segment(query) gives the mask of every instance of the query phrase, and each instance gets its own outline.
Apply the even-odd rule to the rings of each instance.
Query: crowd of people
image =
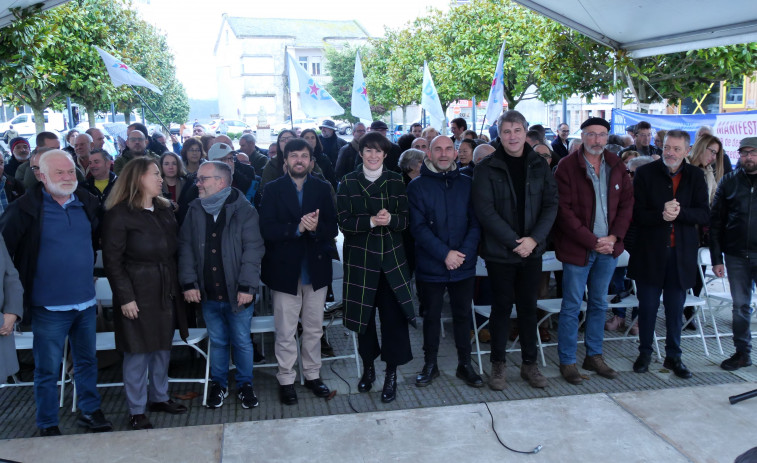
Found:
[[[354,124],[352,141],[338,138],[334,121],[324,120],[319,130],[282,130],[267,150],[258,147],[253,133],[242,134],[237,147],[228,135],[207,134],[199,123],[181,143],[173,135],[170,149],[164,136],[138,123],[128,126],[124,149],[115,160],[103,148],[104,135],[96,128],[69,136],[64,151],[54,133],[40,132],[34,153],[25,138],[10,139],[11,160],[0,169],[0,268],[4,275],[0,353],[2,382],[19,369],[12,341],[15,327],[24,322],[34,334],[36,423],[41,436],[60,435],[56,390],[65,342],[70,343],[81,425],[97,432],[113,428],[100,407],[95,350],[96,302],[93,276],[96,250],[102,250],[104,272],[113,291],[115,346],[123,355],[123,379],[131,429],[152,428],[147,412],[188,413],[187,407],[169,398],[167,373],[175,330],[186,340],[189,327],[206,326],[210,344],[210,381],[206,401],[208,408],[220,408],[229,394],[229,358],[233,358],[236,394],[243,409],[258,406],[253,374],[256,350],[249,330],[262,281],[271,291],[280,402],[297,405],[296,372],[299,339],[305,388],[320,398],[332,395],[321,377],[324,307],[332,287],[332,259],[338,258],[335,237],[343,233],[343,307],[344,327],[358,333],[358,351],[364,367],[357,390],[370,392],[376,379],[376,359],[385,362],[381,402],[391,403],[397,396],[397,368],[413,359],[409,330],[422,317],[424,363],[414,384],[427,388],[439,374],[440,320],[446,290],[451,308],[458,379],[472,388],[486,385],[471,364],[471,304],[483,289],[476,272],[479,257],[485,262],[491,299],[489,388],[506,389],[506,351],[515,307],[521,351],[520,377],[533,388],[545,388],[548,382],[537,366],[537,299],[543,294],[542,255],[550,248],[564,267],[556,288],[563,298],[557,332],[560,375],[572,385],[584,382],[576,353],[581,324],[587,352],[580,367],[610,379],[618,377],[603,356],[604,331],[625,328],[625,310],[607,315],[608,291],[622,297],[626,288],[625,269],[617,266],[624,249],[630,254],[627,276],[636,281],[639,305],[632,315],[640,342],[634,372],[649,371],[657,312],[662,297],[666,318],[665,366],[684,379],[693,376],[682,360],[681,331],[693,316],[684,310],[687,290],[702,287],[697,268],[697,248],[709,246],[716,276],[728,274],[733,300],[734,354],[720,365],[730,371],[751,365],[750,302],[757,275],[757,136],[740,140],[738,166],[733,170],[719,139],[702,129],[693,144],[687,131],[669,130],[653,143],[651,125],[641,121],[624,137],[611,135],[608,121],[593,116],[582,123],[579,143],[569,142],[569,125],[560,123],[557,139],[548,144],[543,126],[530,126],[521,112],[505,111],[497,121],[491,141],[469,130],[463,118],[451,120],[451,137],[415,123],[395,144],[387,138],[388,125],[381,121]]]

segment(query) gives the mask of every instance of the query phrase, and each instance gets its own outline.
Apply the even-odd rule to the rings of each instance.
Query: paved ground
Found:
[[[550,383],[544,390],[532,389],[519,378],[520,353],[509,353],[507,372],[509,383],[505,392],[469,388],[454,376],[456,357],[450,326],[447,322],[447,336],[442,342],[439,361],[442,374],[431,386],[422,389],[414,386],[414,377],[422,365],[422,332],[411,328],[412,349],[416,358],[399,369],[398,400],[388,405],[380,402],[381,371],[373,391],[362,395],[356,392],[357,374],[354,360],[325,361],[321,377],[338,394],[329,401],[317,398],[298,385],[299,405],[290,407],[279,404],[274,368],[256,368],[254,384],[261,406],[245,411],[233,395],[220,410],[203,409],[201,397],[183,401],[191,410],[185,415],[151,414],[156,431],[123,434],[66,436],[61,441],[70,446],[51,445],[49,439],[23,440],[36,435],[32,387],[0,388],[0,440],[0,458],[21,461],[59,461],[63,447],[73,452],[96,445],[99,452],[79,461],[118,461],[115,453],[107,459],[101,457],[129,442],[130,448],[143,450],[142,461],[149,461],[150,449],[174,448],[154,455],[161,461],[239,461],[268,445],[280,448],[280,454],[268,453],[265,461],[299,461],[323,449],[355,449],[338,454],[332,461],[454,461],[471,452],[469,434],[475,433],[488,441],[485,455],[513,457],[491,439],[485,401],[493,410],[504,439],[519,448],[546,447],[538,461],[577,461],[569,456],[585,455],[584,461],[632,461],[732,461],[735,456],[757,444],[753,436],[757,398],[732,407],[724,399],[729,395],[757,388],[757,366],[734,372],[723,371],[717,365],[733,351],[731,338],[722,339],[726,355],[721,355],[713,338],[707,340],[710,356],[704,356],[701,339],[683,339],[684,361],[694,373],[692,380],[680,380],[655,360],[648,374],[634,374],[631,367],[637,355],[637,340],[606,341],[616,335],[606,332],[605,359],[621,373],[617,380],[608,380],[584,371],[588,380],[579,386],[570,385],[559,377],[556,347],[545,347],[547,366],[541,368]],[[121,387],[101,388],[104,411],[118,431],[127,431],[127,408]],[[170,375],[174,377],[201,377],[205,363],[185,348],[173,350]],[[68,389],[65,407],[60,410],[61,430],[67,435],[85,432],[76,425]],[[351,337],[340,325],[329,329],[330,339],[338,354],[351,352]],[[100,370],[100,382],[120,381],[120,363]],[[170,392],[175,395],[202,391],[201,385],[172,383]],[[717,317],[721,331],[730,331],[730,313],[726,310]],[[351,432],[368,425],[369,432],[360,432],[360,445],[354,446]],[[270,334],[264,341],[268,361],[274,360]],[[649,453],[638,453],[637,443],[649,441]],[[430,426],[449,414],[448,426]],[[720,439],[730,446],[707,447]],[[486,354],[482,365],[486,374],[490,365]],[[567,446],[572,450],[564,455],[554,452]],[[664,319],[658,319],[659,333],[664,332]],[[637,428],[640,434],[629,437],[630,428]],[[583,359],[584,347],[579,344],[578,357]],[[30,371],[22,371],[22,379],[30,379]],[[255,439],[238,437],[250,431]],[[309,420],[275,421],[301,417]],[[710,404],[717,404],[719,412],[713,412]],[[381,423],[392,424],[382,432]],[[735,414],[748,409],[748,415]]]

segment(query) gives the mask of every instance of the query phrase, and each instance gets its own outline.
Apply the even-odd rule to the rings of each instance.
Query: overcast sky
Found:
[[[231,16],[240,16],[264,18],[297,18],[347,20],[356,20],[373,36],[381,36],[385,26],[396,28],[418,17],[426,14],[427,8],[432,7],[447,11],[450,0],[385,0],[374,3],[363,1],[332,0],[322,1],[283,0],[279,1],[217,0],[210,2],[206,0],[186,0],[179,2],[172,0],[137,0],[133,3],[141,12],[144,19],[160,28],[165,34],[174,52],[178,78],[184,85],[191,99],[217,99],[215,62],[212,50],[220,28],[222,14],[227,13]]]

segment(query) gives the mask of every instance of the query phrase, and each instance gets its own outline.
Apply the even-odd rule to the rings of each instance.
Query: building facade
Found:
[[[329,80],[324,50],[328,45],[340,50],[346,43],[356,47],[367,42],[370,34],[356,21],[341,21],[298,19],[277,19],[233,17],[224,14],[214,51],[216,65],[220,116],[230,119],[240,119],[255,127],[264,117],[268,124],[284,122],[294,112],[295,118],[303,116],[299,108],[299,99],[295,88],[290,113],[290,97],[286,53],[291,54],[297,63],[302,66],[321,84],[326,84]]]

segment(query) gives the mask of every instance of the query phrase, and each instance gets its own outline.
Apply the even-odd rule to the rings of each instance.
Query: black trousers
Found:
[[[358,351],[364,364],[371,365],[380,354],[383,361],[389,366],[395,367],[409,362],[412,358],[408,325],[408,321],[396,296],[382,271],[379,281],[374,303],[365,333],[358,335]],[[379,345],[375,316],[377,309],[381,323],[381,345]]]
[[[425,308],[425,315],[423,320],[424,350],[424,360],[428,363],[436,363],[440,341],[441,317],[444,291],[447,290],[449,294],[453,320],[453,331],[459,364],[466,364],[470,362],[471,348],[470,339],[471,307],[475,280],[475,276],[460,281],[439,283],[427,282],[417,282],[418,286],[422,288],[420,295],[422,304]]]
[[[491,344],[492,348],[491,362],[505,361],[511,314],[513,306],[516,306],[522,358],[523,363],[528,364],[535,363],[537,358],[536,335],[536,326],[537,320],[536,307],[541,275],[541,258],[531,258],[515,264],[505,264],[487,261],[486,266],[490,278],[493,297],[490,321]]]

